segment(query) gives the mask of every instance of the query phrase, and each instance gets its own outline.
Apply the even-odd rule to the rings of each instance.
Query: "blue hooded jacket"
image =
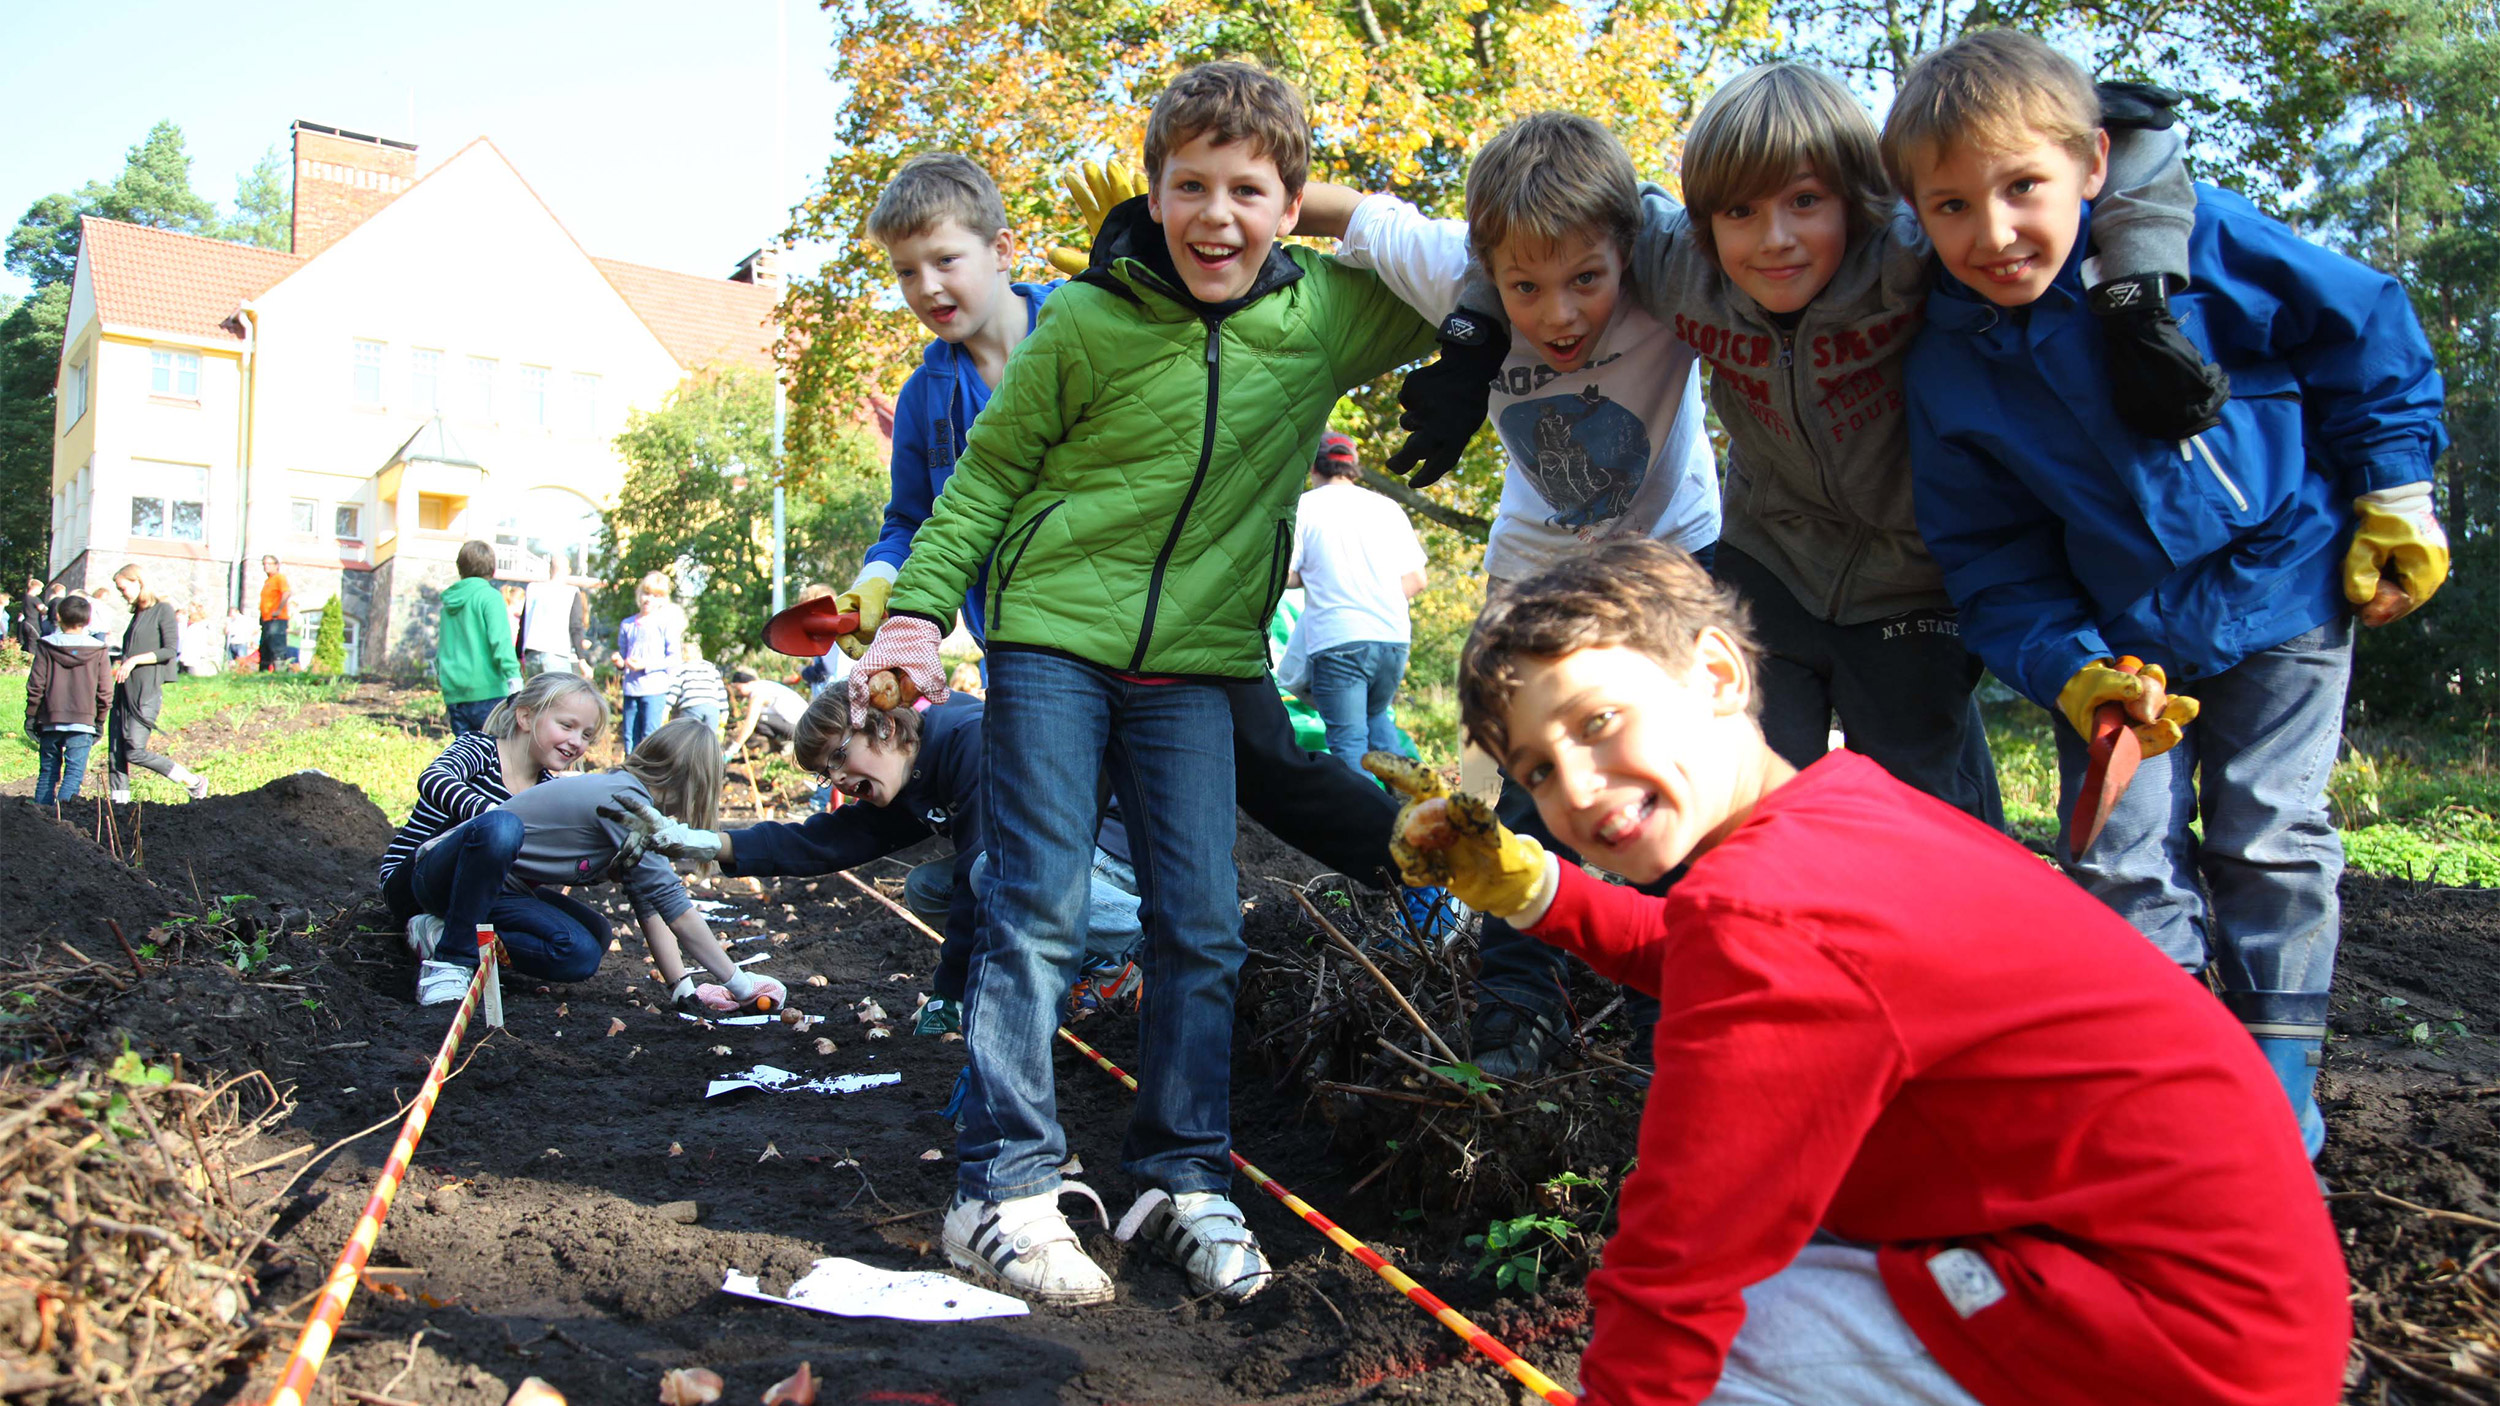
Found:
[[[2190,251],[2192,287],[2171,300],[2187,336],[2232,379],[2222,424],[2187,443],[2140,437],[2116,418],[2098,323],[2087,307],[2081,275],[2091,215],[2055,283],[2030,307],[2001,310],[1946,273],[1935,281],[1906,373],[1916,521],[1961,612],[1962,641],[2004,681],[2053,711],[2058,692],[2085,663],[2127,652],[2164,667],[2174,683],[2214,674],[2349,612],[2339,583],[2357,495],[2429,479],[2444,444],[2442,383],[2404,290],[2387,275],[2306,242],[2230,191],[2200,184]]]
[[[863,560],[899,570],[909,556],[914,536],[934,511],[935,501],[953,472],[972,423],[991,398],[992,388],[982,379],[971,355],[958,344],[937,337],[925,349],[922,365],[906,382],[896,401],[889,498],[880,535]],[[1064,283],[1064,279],[1042,284],[1013,283],[1010,289],[1025,302],[1029,332],[1047,298]],[[987,567],[983,566],[963,605],[966,622],[976,640],[986,640],[982,607]]]

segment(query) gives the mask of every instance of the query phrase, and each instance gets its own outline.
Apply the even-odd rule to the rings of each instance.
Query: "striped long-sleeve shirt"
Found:
[[[459,737],[422,771],[416,783],[419,799],[407,822],[399,828],[380,863],[379,878],[385,883],[426,841],[445,830],[511,799],[504,781],[497,739],[480,732]],[[552,779],[553,773],[542,772],[540,780]]]
[[[670,697],[671,715],[683,715],[689,708],[709,708],[716,720],[728,715],[728,695],[719,669],[707,660],[689,660],[680,662]]]

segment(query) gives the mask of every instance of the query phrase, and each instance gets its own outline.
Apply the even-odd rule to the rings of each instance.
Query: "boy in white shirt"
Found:
[[[1299,499],[1287,585],[1306,591],[1306,605],[1296,624],[1295,649],[1308,658],[1308,683],[1300,690],[1325,721],[1329,753],[1360,773],[1365,751],[1400,749],[1390,709],[1404,674],[1412,639],[1407,601],[1425,585],[1425,556],[1404,511],[1390,500],[1359,485],[1355,446],[1346,434],[1326,432],[1311,474],[1313,488]]]

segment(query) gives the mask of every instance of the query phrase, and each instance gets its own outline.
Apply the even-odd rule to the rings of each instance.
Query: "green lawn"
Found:
[[[241,792],[302,769],[316,769],[362,788],[397,824],[415,803],[414,779],[449,740],[438,697],[421,691],[351,699],[357,681],[289,675],[227,674],[208,678],[179,678],[166,688],[156,747],[209,778],[214,794]],[[0,784],[34,776],[38,766],[33,740],[13,727],[0,740]],[[182,789],[146,771],[134,774],[134,795],[146,801],[180,801]],[[0,717],[23,718],[26,677],[0,675]],[[320,727],[289,728],[285,722],[324,702],[345,702],[352,710]],[[90,757],[89,794],[98,794],[105,755],[101,744]],[[248,743],[222,727],[201,727],[219,720],[250,728]]]

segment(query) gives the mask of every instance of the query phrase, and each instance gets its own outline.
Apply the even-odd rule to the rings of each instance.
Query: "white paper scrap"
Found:
[[[762,1014],[705,1018],[685,1012],[677,1012],[679,1018],[699,1025],[758,1026],[778,1023],[781,1016],[774,1014]]]
[[[1021,1300],[971,1285],[944,1273],[928,1271],[892,1271],[839,1257],[818,1259],[809,1272],[791,1285],[786,1297],[762,1292],[759,1278],[729,1268],[722,1287],[724,1292],[834,1315],[939,1322],[1028,1315],[1030,1309]]]
[[[743,967],[750,966],[771,959],[775,954],[768,951],[737,959],[736,965]]]
[[[710,1080],[705,1098],[751,1088],[779,1092],[795,1091],[842,1094],[899,1083],[902,1077],[899,1071],[879,1074],[854,1073],[831,1078],[808,1079],[794,1072],[760,1063],[746,1071]]]

